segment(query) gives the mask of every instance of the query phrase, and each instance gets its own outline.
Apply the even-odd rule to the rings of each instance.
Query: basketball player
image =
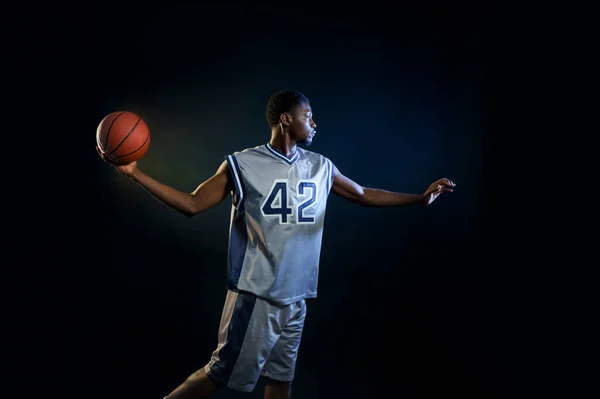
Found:
[[[252,391],[261,375],[265,377],[265,399],[290,398],[297,356],[307,310],[306,299],[316,297],[320,252],[327,198],[331,192],[360,205],[375,207],[393,207],[418,204],[429,205],[443,192],[451,192],[455,184],[446,178],[434,181],[423,194],[408,194],[363,187],[343,175],[328,158],[297,146],[309,146],[316,134],[316,125],[309,101],[301,92],[281,91],[270,96],[266,114],[271,131],[269,143],[228,155],[214,175],[202,183],[191,193],[183,192],[161,183],[141,171],[136,162],[114,168],[138,184],[158,200],[189,217],[210,209],[232,193],[229,247],[227,262],[227,291],[218,333],[218,343],[209,361],[168,395],[167,399],[206,398],[223,387],[245,392]]]

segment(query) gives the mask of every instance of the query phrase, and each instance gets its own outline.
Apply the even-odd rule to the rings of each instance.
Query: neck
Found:
[[[296,141],[290,138],[286,131],[282,132],[279,128],[274,128],[271,133],[271,138],[269,143],[283,154],[290,157],[296,148]]]

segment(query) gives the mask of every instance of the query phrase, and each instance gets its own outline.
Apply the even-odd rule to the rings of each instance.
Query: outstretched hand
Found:
[[[437,180],[431,184],[427,190],[423,194],[426,200],[425,205],[430,205],[443,191],[449,192],[453,192],[453,189],[449,187],[454,187],[457,185],[449,179],[445,178]]]
[[[128,176],[133,174],[137,167],[137,161],[134,161],[128,164],[117,164],[113,162],[107,157],[105,153],[101,151],[99,147],[96,144],[96,149],[101,158],[106,162],[111,165],[120,173],[124,175]]]

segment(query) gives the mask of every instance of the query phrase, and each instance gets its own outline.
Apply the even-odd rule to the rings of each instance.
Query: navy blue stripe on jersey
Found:
[[[299,153],[296,148],[295,151],[293,155],[289,158],[280,152],[274,147],[269,143],[266,143],[266,148],[273,154],[279,158],[285,161],[289,164],[291,165],[297,160],[299,156]]]
[[[234,180],[234,182],[238,195],[238,200],[236,206],[239,210],[243,202],[244,196],[243,183],[241,177],[242,176],[240,170],[237,160],[234,155],[228,155],[226,158],[232,175]]]
[[[229,322],[226,341],[223,346],[219,351],[219,360],[211,367],[210,376],[225,386],[231,376],[240,354],[256,302],[255,295],[238,293],[231,318]]]
[[[248,245],[248,235],[245,217],[236,217],[231,222],[229,247],[228,254],[228,287],[235,290],[239,281]]]
[[[240,169],[237,157],[235,155],[231,155],[233,162],[235,166],[236,172],[237,172],[239,177],[241,190],[243,194],[244,199],[246,195],[244,194],[246,193],[244,179],[242,178],[241,169]]]

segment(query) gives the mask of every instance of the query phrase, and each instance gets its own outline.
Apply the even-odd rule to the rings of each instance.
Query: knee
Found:
[[[226,385],[219,381],[212,378],[208,377],[204,368],[201,368],[189,376],[186,381],[189,384],[200,385],[209,387],[213,390],[218,390],[224,387]]]
[[[268,386],[274,386],[291,385],[291,381],[280,381],[272,379],[268,377],[265,377],[265,385]]]
[[[266,377],[265,382],[265,399],[291,399],[291,381],[285,382],[274,380]]]
[[[204,380],[208,380],[210,381],[203,367],[190,375],[187,379],[190,382],[200,382]]]

